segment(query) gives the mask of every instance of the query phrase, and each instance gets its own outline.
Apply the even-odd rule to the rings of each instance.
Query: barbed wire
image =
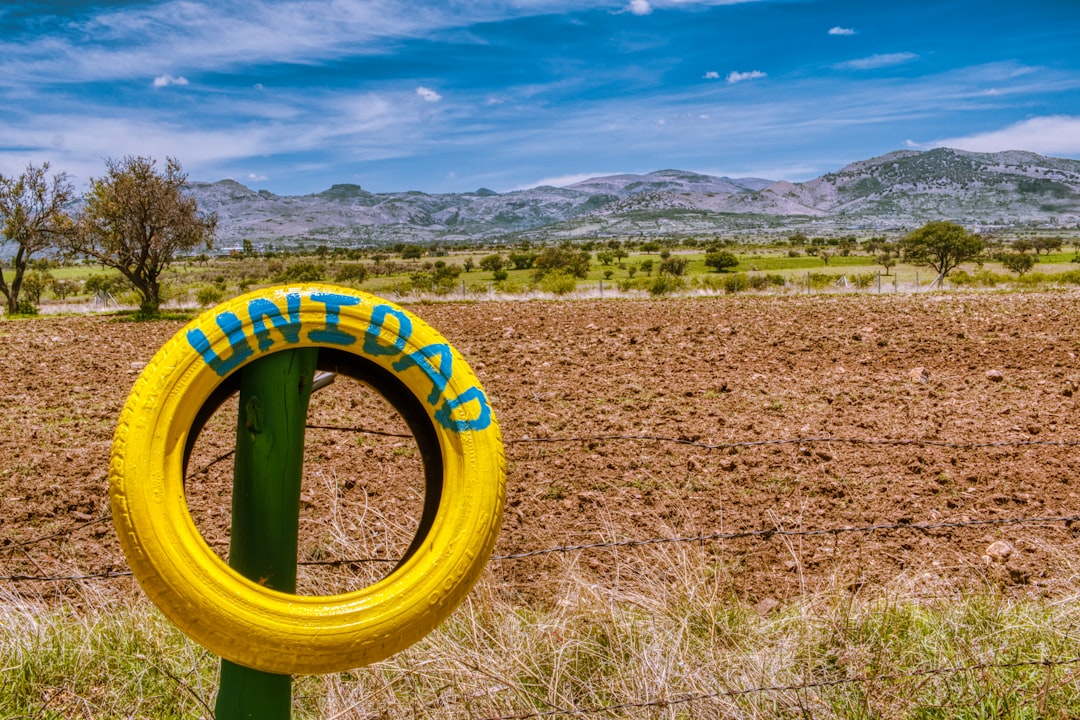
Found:
[[[1033,660],[1004,663],[985,662],[964,666],[954,666],[913,671],[906,673],[890,673],[865,677],[848,677],[816,681],[794,685],[774,685],[718,691],[711,693],[685,694],[666,698],[635,702],[627,702],[604,706],[568,709],[558,708],[521,714],[488,717],[483,720],[530,720],[537,718],[564,716],[589,716],[629,709],[661,708],[707,700],[738,697],[755,694],[787,692],[811,689],[819,689],[857,683],[871,683],[942,676],[952,676],[984,670],[1001,670],[1043,666],[1048,669],[1080,663],[1080,656],[1070,658]]]
[[[808,537],[907,530],[922,532],[950,529],[991,526],[1064,524],[1068,528],[1080,521],[1080,515],[1057,516],[1013,517],[958,521],[880,523],[871,525],[808,529],[764,528],[755,530],[707,533],[695,535],[609,541],[557,546],[507,554],[492,555],[490,559],[496,561],[512,561],[552,554],[566,553],[600,549],[638,547],[663,544],[686,544],[746,539],[768,540],[773,537]],[[12,582],[82,580],[128,576],[130,572],[104,572],[85,575],[59,576],[44,576],[22,575],[0,576],[0,581]],[[298,566],[320,566],[337,567],[355,565],[399,562],[396,558],[367,557],[323,560],[298,560]],[[47,537],[57,537],[58,533]]]
[[[766,540],[774,536],[795,537],[834,536],[851,533],[869,533],[879,531],[912,530],[923,532],[945,529],[985,526],[993,526],[1047,524],[1064,524],[1068,527],[1075,523],[1080,523],[1080,515],[1015,518],[993,518],[965,521],[921,523],[908,522],[884,523],[861,526],[846,526],[831,528],[805,529],[766,528],[756,530],[708,533],[696,535],[610,541],[558,546],[515,553],[491,556],[491,560],[516,560],[550,554],[609,548],[624,548],[663,544],[699,543],[708,541],[756,538]],[[322,565],[344,565],[377,562],[397,562],[381,558],[358,558],[352,559],[309,561],[299,564]]]
[[[1048,446],[1053,447],[1080,447],[1080,440],[1010,440],[986,442],[962,443],[920,438],[880,439],[825,436],[815,436],[749,441],[737,441],[721,443],[708,443],[688,438],[643,434],[635,435],[607,434],[597,435],[558,437],[527,437],[503,439],[505,445],[552,443],[582,443],[612,441],[664,442],[689,446],[709,450],[720,450],[768,446],[805,445],[820,443],[829,443],[874,446],[925,446],[964,450],[1004,447]],[[358,426],[310,425],[305,428],[398,438],[413,438],[411,434],[386,432]],[[235,450],[229,450],[210,461],[191,475],[205,474],[210,468],[232,456]]]
[[[0,577],[0,581],[19,582],[50,582],[73,581],[80,581],[129,577],[133,576],[132,571],[105,571],[80,575],[54,576],[38,576],[17,574],[15,575]]]
[[[1045,446],[1066,447],[1080,447],[1080,440],[1011,440],[963,443],[921,438],[861,438],[834,436],[813,436],[747,441],[736,441],[720,443],[709,443],[690,438],[647,434],[600,434],[594,435],[555,437],[532,437],[508,438],[503,441],[506,445],[537,443],[569,443],[615,441],[639,441],[662,442],[692,446],[703,449],[725,449],[780,445],[828,443],[864,445],[905,446],[926,446],[965,450],[1001,447]],[[390,433],[357,426],[307,425],[307,429],[316,429],[403,438],[412,438],[411,434]]]
[[[86,528],[107,522],[111,520],[111,515],[107,515],[86,521],[77,526],[28,540],[16,542],[8,543],[0,547],[0,549],[19,548],[24,547],[57,538],[69,536],[78,532]]]
[[[929,531],[964,527],[1062,523],[1068,526],[1080,521],[1080,515],[1025,518],[996,518],[950,522],[917,523],[911,522],[882,523],[870,525],[812,529],[763,528],[755,530],[707,533],[690,536],[665,537],[573,544],[493,556],[491,560],[510,561],[552,554],[609,548],[624,548],[673,543],[697,543],[755,538],[768,539],[775,536],[806,537],[903,530]],[[963,450],[1003,447],[1079,447],[1080,440],[1011,440],[963,443],[919,438],[864,438],[829,436],[813,436],[719,443],[707,443],[689,438],[646,434],[605,434],[561,437],[524,437],[504,440],[507,445],[538,443],[581,443],[609,441],[664,442],[685,445],[710,450],[786,445],[826,443],[879,446],[929,446]],[[0,577],[0,581],[19,582],[45,582],[90,580],[129,576],[131,572],[102,572],[83,575],[46,576],[20,574]],[[108,522],[111,518],[105,515],[70,528],[27,540],[7,543],[0,550],[22,548],[74,534],[84,529]],[[348,558],[344,559],[299,561],[300,566],[340,566],[399,562],[393,558]],[[393,433],[358,426],[310,425],[306,428],[411,439],[411,434]],[[190,475],[203,474],[216,464],[232,456],[235,451],[229,449]]]

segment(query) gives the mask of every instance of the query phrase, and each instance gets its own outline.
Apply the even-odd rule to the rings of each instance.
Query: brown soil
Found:
[[[959,449],[915,443],[802,442],[712,449],[700,445],[819,437],[959,443],[1079,441],[1077,392],[1080,387],[1080,294],[1059,293],[904,296],[737,297],[643,301],[509,302],[412,306],[464,354],[486,387],[508,446],[508,503],[497,556],[561,546],[772,529],[812,530],[899,523],[953,523],[1080,514],[1079,447],[1046,444]],[[132,383],[155,350],[183,324],[176,322],[137,323],[99,316],[0,322],[0,575],[65,576],[127,569],[107,517],[106,472],[114,423]],[[1077,524],[1042,522],[796,536],[777,535],[663,545],[592,548],[493,561],[489,570],[509,594],[552,596],[551,578],[568,569],[604,585],[676,573],[679,552],[706,553],[739,597],[787,599],[827,587],[990,586],[1014,592],[1050,594],[1076,571]],[[308,436],[301,530],[301,560],[394,559],[408,546],[422,504],[422,464],[412,439],[313,429]],[[226,555],[231,463],[227,457],[236,412],[225,407],[203,433],[188,471],[189,502],[200,529]],[[406,431],[382,398],[341,378],[313,398],[312,424]],[[388,561],[304,567],[303,591],[325,593],[370,581],[393,566]],[[70,583],[4,582],[2,587],[38,593]],[[1006,539],[1016,551],[988,563],[986,548]],[[685,442],[599,438],[611,435],[668,437]],[[61,534],[44,542],[21,544],[52,533]]]

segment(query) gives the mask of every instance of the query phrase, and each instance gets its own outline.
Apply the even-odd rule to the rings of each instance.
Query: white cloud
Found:
[[[725,81],[730,84],[733,84],[749,80],[758,79],[767,77],[767,73],[757,70],[746,72],[733,71],[728,74]]]
[[[542,178],[534,182],[515,188],[517,190],[523,190],[541,186],[564,187],[595,178],[600,177],[605,177],[618,174],[614,172],[595,172],[591,173],[578,173]]]
[[[268,176],[254,173],[249,173],[246,178],[250,181],[254,181],[259,182],[269,180]]]
[[[641,16],[649,14],[652,12],[652,7],[648,0],[631,0],[626,10],[635,15]]]
[[[856,35],[855,29],[838,26],[834,26],[828,30],[828,35],[839,36],[847,36]]]
[[[437,102],[442,100],[443,96],[437,92],[429,88],[422,86],[416,88],[416,94],[420,96],[424,100],[428,102]]]
[[[185,86],[189,84],[189,82],[184,76],[174,77],[168,74],[164,74],[155,78],[153,81],[153,88],[160,88],[174,85]]]
[[[708,71],[704,74],[703,79],[720,79],[720,74],[716,71]]]
[[[1080,116],[1055,115],[1031,118],[998,130],[939,140],[922,145],[930,147],[946,147],[977,152],[997,152],[1009,150],[1024,150],[1046,155],[1060,155],[1071,156],[1080,155]]]
[[[840,63],[833,67],[839,69],[867,70],[900,65],[914,60],[919,57],[917,54],[909,52],[897,52],[899,53],[877,54],[867,57]]]

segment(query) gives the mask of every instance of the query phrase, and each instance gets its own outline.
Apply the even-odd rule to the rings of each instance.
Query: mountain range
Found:
[[[483,188],[467,193],[430,194],[417,191],[372,193],[355,184],[340,184],[310,196],[279,196],[265,190],[255,191],[233,180],[189,183],[188,192],[197,199],[200,210],[217,213],[219,246],[251,241],[313,241],[336,246],[407,241],[463,241],[494,238],[538,240],[606,236],[692,235],[809,229],[815,232],[894,230],[915,227],[927,221],[945,219],[980,228],[1039,226],[1076,227],[1080,222],[1080,161],[1048,157],[1025,151],[978,153],[941,148],[927,151],[902,150],[858,162],[806,182],[719,177],[677,170],[598,177],[562,187],[544,186],[502,193]]]

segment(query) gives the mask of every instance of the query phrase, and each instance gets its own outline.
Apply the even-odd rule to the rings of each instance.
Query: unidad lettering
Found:
[[[347,347],[357,344],[360,339],[340,327],[341,308],[364,304],[363,298],[329,292],[291,293],[284,294],[284,307],[265,296],[249,300],[246,310],[250,322],[246,323],[233,311],[220,312],[215,318],[216,325],[224,332],[229,348],[220,354],[212,348],[208,336],[199,327],[189,330],[186,336],[189,344],[218,376],[224,377],[253,357],[270,351],[283,342],[286,346],[299,343],[303,335],[310,342],[318,345]],[[454,369],[453,351],[446,343],[432,343],[411,351],[409,341],[413,332],[412,321],[405,313],[387,304],[375,304],[361,344],[364,355],[392,359],[391,367],[399,374],[418,370],[431,384],[430,392],[423,398],[434,410],[434,418],[445,428],[456,431],[483,430],[491,424],[492,412],[483,391],[477,386],[469,387],[454,398],[443,397]],[[305,300],[318,306],[323,317],[322,325],[304,328],[300,320],[301,307]]]

